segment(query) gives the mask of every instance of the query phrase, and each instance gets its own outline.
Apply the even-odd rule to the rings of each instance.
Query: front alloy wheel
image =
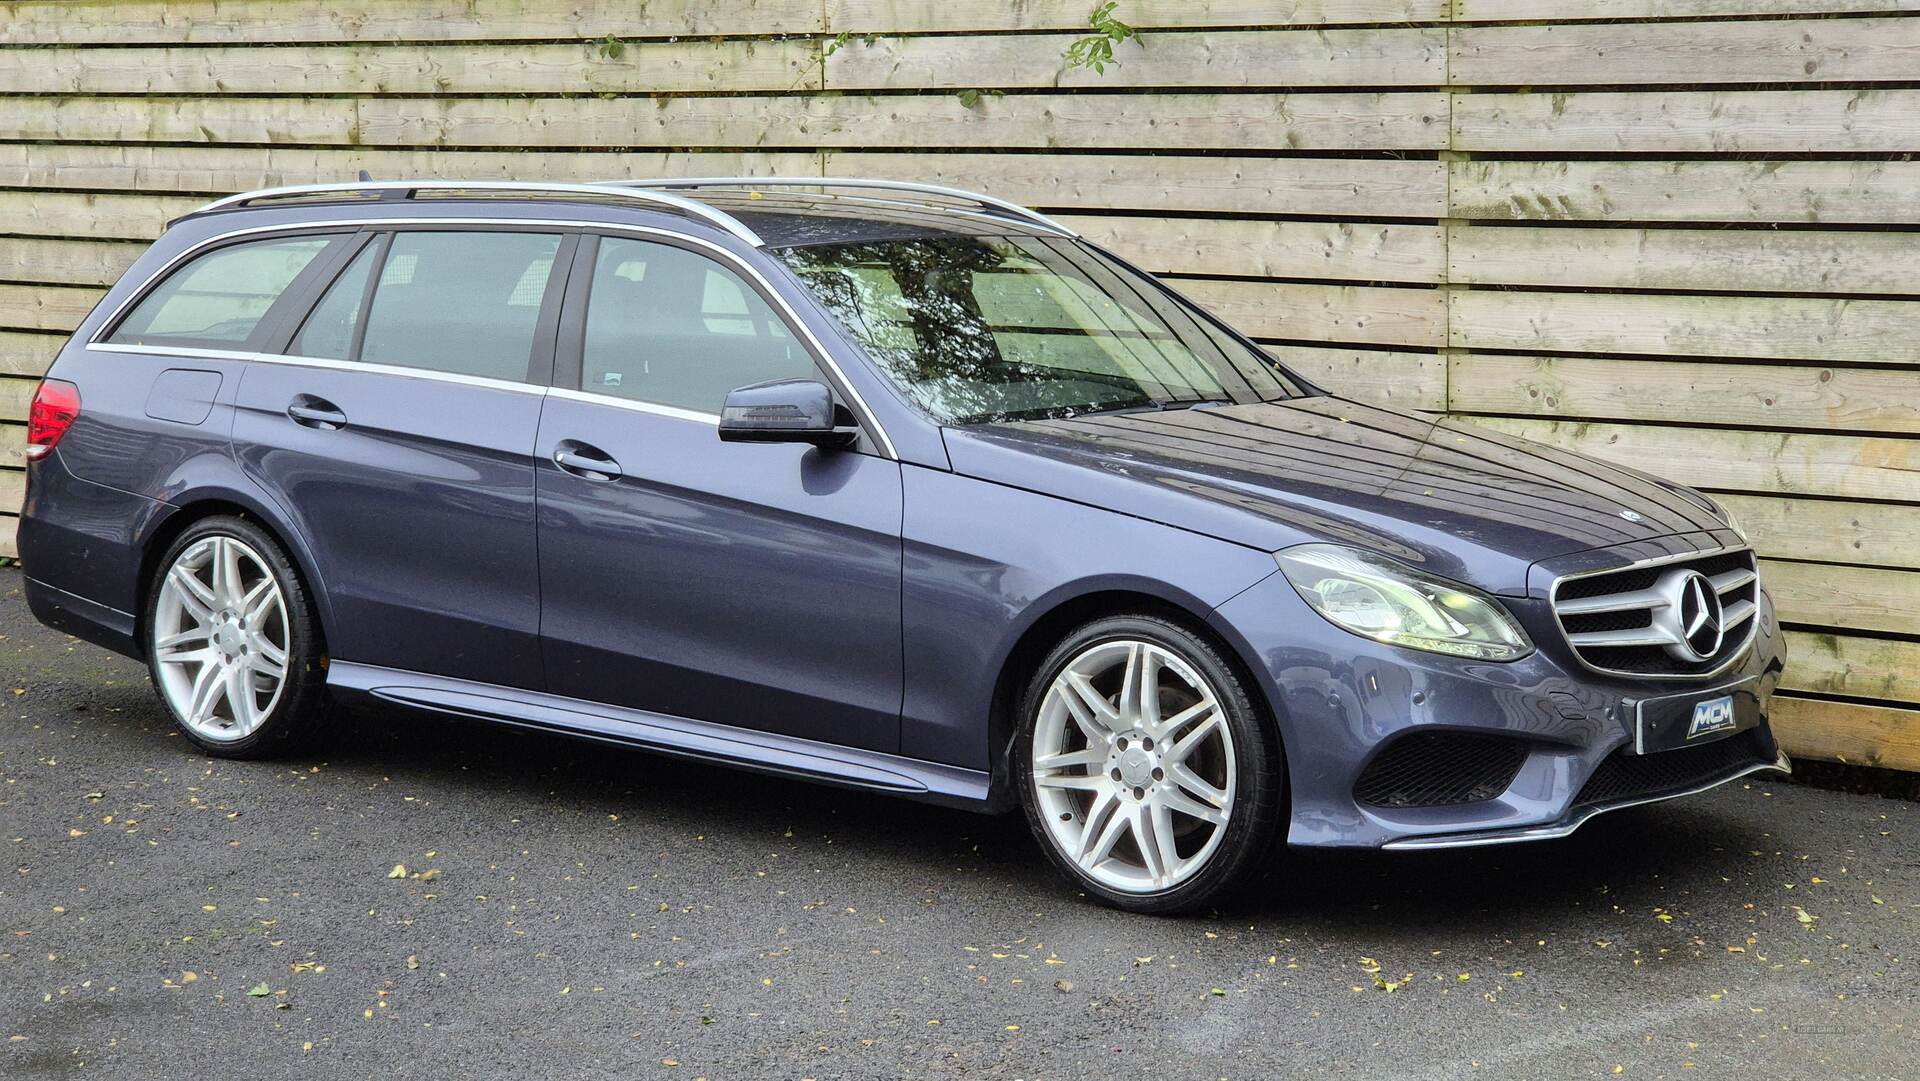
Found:
[[[1272,739],[1233,672],[1210,643],[1173,624],[1147,617],[1125,617],[1085,627],[1054,652],[1029,696],[1029,725],[1021,740],[1022,794],[1033,826],[1058,864],[1100,897],[1130,909],[1157,912],[1185,911],[1215,899],[1248,873],[1273,834],[1280,785]]]

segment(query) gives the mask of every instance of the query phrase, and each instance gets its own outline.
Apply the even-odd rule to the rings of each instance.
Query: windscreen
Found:
[[[942,236],[788,248],[777,253],[907,397],[941,423],[965,425],[1005,420],[1060,418],[1103,412],[1172,408],[1207,402],[1246,403],[1296,395],[1301,390],[1274,361],[1129,268],[1074,240],[1027,236]]]

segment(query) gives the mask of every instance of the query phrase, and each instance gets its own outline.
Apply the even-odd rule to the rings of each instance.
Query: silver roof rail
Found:
[[[371,192],[402,192],[406,198],[419,191],[491,191],[565,195],[588,195],[636,201],[673,209],[711,224],[755,247],[764,245],[760,237],[737,218],[698,200],[661,191],[643,190],[632,185],[498,181],[448,181],[430,180],[310,184],[263,189],[222,198],[199,208],[194,214],[246,206],[257,201],[301,196]]]
[[[718,187],[809,187],[889,190],[939,196],[971,203],[1070,237],[1078,235],[1062,224],[1031,209],[1009,201],[957,188],[910,182],[853,178],[815,177],[707,177],[703,178],[623,180],[606,182],[623,187],[646,189]]]

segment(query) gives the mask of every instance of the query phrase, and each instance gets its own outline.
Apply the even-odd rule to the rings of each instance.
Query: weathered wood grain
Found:
[[[1920,151],[1920,89],[1869,89],[1865,90],[1768,90],[1457,94],[1452,97],[1452,150],[1474,152],[1526,152],[1564,156],[1589,152],[1730,153],[1901,152]]]
[[[83,320],[106,290],[95,288],[45,285],[22,285],[0,284],[0,330],[28,330],[71,331]]]
[[[1874,13],[1920,10],[1913,0],[1455,0],[1454,19],[1460,22],[1495,21],[1546,21],[1576,19],[1671,19],[1718,16]]]
[[[1762,560],[1761,576],[1783,623],[1905,635],[1920,634],[1920,572],[1901,570]]]
[[[971,38],[939,37],[851,38],[825,56],[825,86],[832,90],[1082,87],[1095,89],[1129,87],[1209,88],[1439,86],[1447,80],[1445,29],[1397,27],[1339,30],[1155,32],[1118,46],[1104,72],[1066,65],[1065,52],[1081,34],[989,35]]]
[[[1455,411],[1587,419],[1681,422],[1711,425],[1734,422],[1744,427],[1778,427],[1920,435],[1920,369],[1872,369],[1632,360],[1588,357],[1551,357],[1477,353],[1453,355],[1449,361],[1450,404]]]
[[[981,98],[971,109],[955,95],[787,97],[661,97],[642,102],[618,98],[392,98],[0,97],[0,126],[21,140],[99,142],[289,143],[410,147],[665,147],[864,148],[869,147],[1108,148],[1115,130],[1129,131],[1132,145],[1161,149],[1438,149],[1446,142],[1446,96],[1437,92],[1265,94],[1024,94]]]
[[[1434,353],[1289,345],[1273,345],[1267,350],[1298,375],[1337,394],[1386,408],[1434,411],[1444,410],[1446,401],[1446,369],[1443,357]]]
[[[1767,495],[1718,493],[1713,497],[1733,512],[1757,550],[1771,557],[1920,569],[1920,506],[1838,500],[1815,500]]]
[[[205,204],[205,198],[135,194],[106,194],[0,189],[0,220],[6,232],[25,235],[151,240],[160,235],[169,220]]]
[[[1446,0],[1129,0],[1117,14],[1134,27],[1209,26],[1314,26],[1435,21],[1446,18]],[[1086,30],[1089,8],[1080,0],[1029,0],[1013,4],[1005,0],[825,0],[826,21],[830,30],[860,33],[884,33],[969,30],[991,27],[1013,30]]]
[[[1920,294],[1920,233],[1883,231],[1726,229],[1551,227],[1466,227],[1451,228],[1447,238],[1448,280],[1454,283],[1565,286],[1601,289],[1643,289],[1748,292]]]
[[[0,375],[38,378],[42,375],[65,340],[65,335],[59,334],[0,331]]]
[[[1249,276],[1436,283],[1443,277],[1444,238],[1440,227],[1359,222],[1312,222],[1068,215],[1062,220],[1081,234],[1154,272],[1180,274],[1224,274]]]
[[[1920,771],[1920,711],[1881,706],[1781,696],[1774,698],[1771,719],[1778,740],[1790,755],[1838,761],[1856,765]]]
[[[12,421],[21,422],[26,420],[29,404],[38,384],[36,380],[16,378],[0,378],[0,421]],[[0,491],[0,508],[9,508],[17,505],[6,500]],[[0,484],[4,484],[7,474],[0,472]]]
[[[1182,280],[1174,279],[1172,285],[1243,332],[1254,336],[1316,342],[1350,342],[1405,346],[1437,347],[1445,343],[1445,308],[1443,295],[1436,289],[1347,286],[1312,284]]]
[[[147,247],[145,243],[135,242],[19,237],[0,237],[0,279],[23,282],[110,286]]]
[[[1638,161],[1456,161],[1448,164],[1451,208],[1448,216],[1490,220],[1864,224],[1920,224],[1920,161]]]
[[[1533,87],[1587,85],[1836,82],[1911,82],[1920,63],[1920,22],[1907,18],[1765,20],[1752,22],[1632,23],[1463,27],[1452,30],[1447,60],[1450,82],[1457,86]]]
[[[1456,347],[1794,359],[1886,364],[1920,364],[1920,301],[1538,292],[1511,290],[1450,291],[1450,343]]]
[[[1791,630],[1786,634],[1789,663],[1781,683],[1784,689],[1906,703],[1920,701],[1920,643],[1892,639],[1859,637]]]
[[[1537,419],[1472,417],[1480,425],[1614,461],[1699,487],[1747,492],[1920,502],[1920,440],[1823,434],[1746,432],[1731,430]]]
[[[564,45],[357,45],[265,48],[245,44],[225,47],[0,49],[0,93],[141,94],[192,95],[286,94],[293,87],[308,95],[674,93],[699,92],[793,92],[821,90],[820,47],[815,39],[651,41],[621,45],[618,56],[597,40]]]

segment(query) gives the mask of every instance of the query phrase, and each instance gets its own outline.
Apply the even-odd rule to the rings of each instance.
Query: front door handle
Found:
[[[347,418],[343,411],[329,401],[313,396],[304,394],[295,397],[286,410],[287,415],[299,425],[324,430],[338,430],[346,426]]]
[[[604,452],[587,444],[569,440],[561,443],[553,454],[553,461],[563,471],[586,479],[600,481],[613,480],[623,475],[618,463]]]

